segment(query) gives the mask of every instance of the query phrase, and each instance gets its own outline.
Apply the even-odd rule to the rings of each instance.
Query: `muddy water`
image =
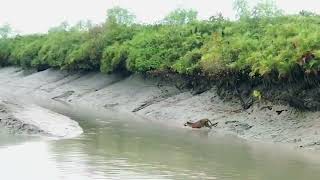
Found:
[[[38,180],[63,179],[77,180],[86,179],[205,179],[240,180],[301,180],[305,179],[312,180],[320,180],[320,155],[314,154],[297,152],[277,145],[270,145],[258,143],[248,143],[232,137],[219,135],[213,131],[198,131],[186,129],[173,129],[153,123],[148,123],[138,118],[125,115],[118,115],[111,112],[106,114],[76,108],[66,111],[62,108],[57,108],[56,111],[70,116],[79,122],[85,133],[76,138],[59,140],[55,139],[47,139],[36,137],[26,137],[22,135],[14,135],[4,129],[0,130],[0,178],[13,180],[18,179]]]

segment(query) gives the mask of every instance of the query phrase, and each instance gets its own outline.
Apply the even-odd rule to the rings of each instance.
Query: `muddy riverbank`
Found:
[[[219,122],[218,127],[209,133],[222,133],[233,134],[246,139],[271,142],[284,143],[296,148],[316,149],[320,148],[320,123],[319,121],[320,113],[316,111],[310,112],[302,112],[288,106],[273,103],[266,101],[255,103],[246,110],[242,110],[242,105],[238,99],[230,98],[227,100],[218,95],[218,91],[216,87],[197,92],[180,87],[175,83],[165,81],[154,78],[147,78],[141,75],[124,76],[115,74],[109,75],[98,73],[71,73],[49,69],[41,72],[26,72],[19,68],[10,67],[0,69],[0,92],[1,96],[22,97],[36,99],[46,99],[67,105],[76,105],[84,107],[100,108],[108,110],[130,113],[146,118],[151,121],[163,123],[173,127],[182,128],[185,121],[189,120],[193,121],[203,118],[209,118],[210,120]]]
[[[57,113],[47,109],[34,104],[26,103],[19,101],[11,99],[12,100],[0,100],[0,125],[7,128],[14,133],[24,133],[30,135],[42,135],[51,137],[64,138],[69,138],[74,137],[80,135],[83,131],[79,124],[68,117]]]

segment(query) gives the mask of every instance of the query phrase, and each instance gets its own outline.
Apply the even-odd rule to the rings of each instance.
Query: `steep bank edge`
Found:
[[[188,120],[197,120],[201,118],[206,118],[220,122],[216,130],[225,133],[231,133],[246,139],[284,143],[290,144],[291,146],[300,148],[317,149],[320,147],[319,112],[300,112],[290,107],[269,102],[264,102],[256,103],[245,111],[243,111],[238,99],[230,98],[227,100],[221,99],[221,93],[219,97],[217,87],[195,93],[183,88],[176,87],[176,83],[167,82],[157,79],[147,78],[140,75],[133,75],[129,77],[114,74],[112,75],[106,75],[99,73],[74,74],[50,69],[45,71],[26,75],[19,68],[9,67],[0,69],[0,92],[18,96],[23,96],[27,93],[31,96],[51,99],[71,105],[73,104],[103,108],[126,112],[134,112],[134,113],[152,120],[167,124],[169,126],[182,127],[183,123]]]

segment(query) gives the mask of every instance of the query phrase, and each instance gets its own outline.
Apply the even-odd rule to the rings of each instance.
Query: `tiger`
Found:
[[[203,127],[207,127],[211,129],[212,129],[213,125],[215,128],[218,124],[218,122],[217,122],[213,124],[209,119],[205,118],[195,122],[187,121],[184,125],[184,126],[188,126],[192,128],[198,128],[198,129]]]

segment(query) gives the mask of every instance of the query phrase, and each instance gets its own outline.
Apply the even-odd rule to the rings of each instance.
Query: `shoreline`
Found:
[[[94,72],[86,73],[71,73],[50,69],[41,72],[27,73],[20,68],[14,67],[0,68],[0,96],[7,94],[16,97],[22,97],[28,95],[28,97],[52,100],[62,103],[80,105],[87,107],[100,108],[119,112],[130,113],[143,117],[152,121],[163,123],[171,127],[182,128],[184,123],[189,120],[196,121],[203,118],[207,118],[214,122],[220,122],[215,130],[228,134],[233,134],[245,139],[249,140],[280,143],[289,145],[294,148],[299,148],[315,150],[320,149],[320,123],[317,122],[320,116],[320,112],[316,111],[307,111],[303,112],[288,106],[268,101],[255,102],[248,109],[243,110],[242,105],[236,97],[228,95],[228,92],[223,92],[225,98],[221,98],[221,91],[215,86],[206,89],[201,87],[199,91],[194,89],[182,88],[184,85],[179,86],[179,79],[175,82],[159,78],[146,77],[142,75],[136,74],[129,76],[124,76],[120,74],[114,74],[108,75]]]
[[[11,100],[0,100],[0,125],[14,133],[21,133],[31,135],[39,135],[48,137],[61,138],[70,138],[75,137],[83,133],[82,129],[77,122],[64,115],[57,113],[45,108],[39,106],[35,104],[28,104]]]

